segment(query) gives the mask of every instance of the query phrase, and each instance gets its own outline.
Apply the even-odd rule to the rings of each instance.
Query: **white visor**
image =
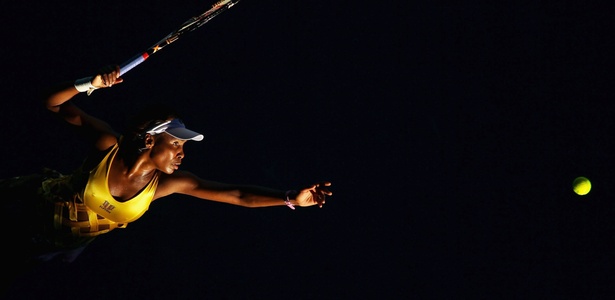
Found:
[[[189,140],[200,141],[203,139],[203,135],[194,131],[187,129],[181,120],[177,118],[158,125],[149,130],[145,132],[154,135],[159,134],[165,132],[176,138],[183,140]]]

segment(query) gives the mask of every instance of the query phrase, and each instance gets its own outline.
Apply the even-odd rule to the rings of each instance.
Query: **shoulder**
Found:
[[[176,171],[172,174],[160,173],[159,186],[164,185],[172,186],[178,189],[182,187],[198,185],[199,178],[191,172],[185,171]]]
[[[186,194],[189,191],[195,189],[199,184],[199,178],[193,174],[189,172],[185,171],[177,171],[171,174],[168,174],[161,172],[159,174],[158,186],[157,186],[155,198],[159,198],[167,196],[176,193]]]
[[[100,149],[97,147],[92,147],[89,152],[88,152],[84,161],[81,167],[82,171],[88,172],[97,166],[107,155],[114,147],[117,144],[113,144],[111,145],[105,149]]]
[[[105,151],[109,149],[115,145],[119,143],[119,138],[116,134],[107,132],[103,132],[98,136],[94,142],[94,147],[100,151]]]
[[[171,174],[161,173],[156,193],[156,198],[162,197],[177,193],[203,198],[217,192],[228,189],[230,185],[203,179],[192,173],[187,171],[177,171]]]

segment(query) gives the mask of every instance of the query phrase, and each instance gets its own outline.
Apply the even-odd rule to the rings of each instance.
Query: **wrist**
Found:
[[[74,87],[80,92],[88,92],[89,95],[93,90],[97,89],[91,82],[93,78],[93,77],[89,76],[91,77],[86,77],[79,79],[77,79],[74,83]]]
[[[297,191],[293,190],[289,190],[285,192],[285,196],[284,201],[286,205],[287,206],[293,210],[295,210],[295,208],[293,204],[292,205],[291,200],[294,200],[297,194]]]

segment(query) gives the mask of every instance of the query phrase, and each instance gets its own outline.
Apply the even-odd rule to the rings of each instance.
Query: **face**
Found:
[[[186,140],[178,139],[166,133],[163,133],[155,136],[154,142],[150,153],[150,157],[156,166],[157,169],[165,173],[170,174],[179,168],[180,165],[184,156],[183,148]]]

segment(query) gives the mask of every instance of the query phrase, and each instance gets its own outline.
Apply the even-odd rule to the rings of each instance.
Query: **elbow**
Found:
[[[42,104],[45,108],[46,109],[57,114],[60,110],[61,105],[58,105],[58,103],[62,103],[55,98],[54,95],[48,95],[45,97],[43,97]]]
[[[80,92],[74,87],[73,82],[65,82],[55,86],[50,87],[41,92],[41,97],[44,107],[49,110],[53,112],[59,112],[62,105],[71,99]]]
[[[53,103],[51,97],[48,95],[44,96],[43,95],[41,102],[42,106],[46,109],[53,112],[57,112],[59,111],[59,107],[55,105],[51,104]]]
[[[237,200],[237,205],[248,208],[254,208],[259,207],[255,204],[257,203],[248,197],[239,197]]]
[[[238,190],[236,191],[235,192],[236,196],[235,197],[235,204],[243,207],[250,208],[255,208],[259,207],[256,202],[254,198],[247,194],[239,190]]]
[[[234,189],[232,190],[228,190],[224,192],[225,196],[223,202],[234,205],[245,207],[251,207],[251,203],[247,197],[245,193],[238,189]]]
[[[45,100],[44,106],[46,109],[52,112],[57,113],[59,112],[59,107],[57,106],[51,105],[46,101]]]

